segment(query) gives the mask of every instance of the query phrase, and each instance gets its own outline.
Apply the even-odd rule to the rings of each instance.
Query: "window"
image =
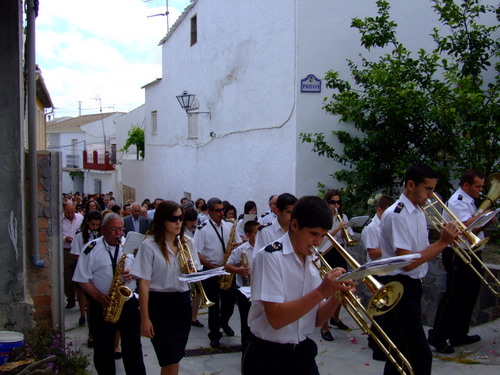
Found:
[[[157,125],[158,127],[157,120],[157,111],[152,111],[151,114],[151,134],[153,135],[157,135]]]
[[[188,115],[188,138],[190,139],[194,139],[198,138],[198,116],[196,115]]]
[[[191,32],[190,45],[192,46],[197,43],[197,15],[196,15],[191,18]]]
[[[99,193],[100,195],[102,188],[102,180],[98,179],[95,179],[94,182],[94,193]]]

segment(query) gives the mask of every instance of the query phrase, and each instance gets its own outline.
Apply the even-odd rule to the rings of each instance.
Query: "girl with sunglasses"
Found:
[[[132,270],[132,274],[139,279],[139,297],[141,317],[141,334],[151,339],[161,370],[161,375],[172,374],[179,374],[179,363],[183,356],[191,326],[191,301],[188,283],[179,281],[178,277],[181,273],[181,266],[179,256],[179,251],[182,243],[188,246],[196,268],[201,270],[201,265],[192,239],[184,235],[185,223],[183,219],[184,211],[180,205],[173,201],[164,201],[157,206],[151,228],[139,249]]]

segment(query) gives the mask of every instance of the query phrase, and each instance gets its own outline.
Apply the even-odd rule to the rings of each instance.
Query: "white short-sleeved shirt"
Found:
[[[194,237],[195,247],[198,252],[204,255],[209,262],[215,265],[222,265],[224,260],[225,249],[222,245],[220,238],[223,239],[225,247],[227,248],[230,233],[233,227],[233,223],[222,220],[219,227],[212,219],[209,219],[197,228]],[[239,235],[235,232],[234,242],[238,243],[242,240]]]
[[[266,211],[265,213],[260,216],[257,220],[261,225],[271,222],[277,218],[277,217],[274,213],[270,211]]]
[[[154,240],[154,236],[146,238],[142,243],[137,253],[135,262],[131,272],[135,277],[150,281],[150,290],[158,292],[184,292],[189,290],[189,284],[177,279],[182,274],[179,254],[179,251],[176,256],[167,245],[167,250],[169,253],[169,261],[167,262],[162,253],[159,245]],[[199,259],[198,254],[195,250],[193,240],[185,236],[186,242],[190,250],[196,269],[200,269],[201,265]]]
[[[86,243],[84,243],[83,236],[82,232],[78,232],[72,242],[70,254],[74,255],[79,256],[82,250],[86,244],[98,238],[96,232],[89,232],[89,241]]]
[[[375,215],[367,226],[364,227],[361,233],[361,236],[365,249],[375,249],[380,247],[380,221],[379,216]],[[371,262],[372,260],[367,253],[367,262]]]
[[[462,222],[464,222],[471,218],[475,213],[477,209],[473,198],[471,197],[460,188],[450,197],[450,198],[446,204],[452,213]],[[446,211],[443,211],[443,217],[447,223],[448,222],[451,221],[451,217],[447,213]],[[484,236],[484,232],[480,232],[475,235],[483,240]]]
[[[71,249],[71,242],[64,241],[67,236],[74,238],[76,233],[80,228],[83,220],[83,216],[79,213],[75,213],[74,219],[71,221],[64,216],[62,220],[62,226],[63,248],[66,249]]]
[[[320,285],[321,279],[318,271],[312,262],[313,256],[307,256],[304,266],[294,251],[288,233],[278,240],[283,245],[283,249],[270,252],[264,250],[257,253],[254,258],[251,271],[252,285],[252,302],[248,318],[248,322],[252,333],[262,339],[279,343],[291,343],[296,344],[302,341],[314,331],[318,306],[316,306],[299,319],[278,330],[274,329],[270,324],[265,313],[263,301],[268,302],[282,303],[299,299]]]
[[[91,282],[98,291],[103,294],[108,294],[114,276],[114,272],[112,266],[112,258],[114,258],[115,246],[108,245],[104,240],[104,236],[90,242],[83,248],[78,260],[76,268],[73,277],[74,282],[84,283]],[[125,264],[125,270],[131,269],[134,261],[134,256],[128,253]],[[136,280],[132,279],[124,284],[133,290],[136,290]],[[122,246],[120,244],[117,259],[117,266],[123,254]]]
[[[396,248],[408,250],[414,253],[419,252],[429,246],[428,233],[425,214],[421,208],[415,206],[403,193],[399,199],[385,211],[381,219],[380,230],[380,244],[382,252],[382,258],[386,258],[396,256]],[[426,262],[410,271],[406,271],[401,268],[390,273],[392,275],[400,274],[407,275],[415,279],[424,278],[428,269],[428,264]]]
[[[268,245],[285,235],[286,233],[282,228],[279,222],[277,216],[271,223],[270,225],[260,226],[256,236],[254,247],[255,251],[254,252],[254,256]]]
[[[250,271],[252,268],[253,248],[251,244],[247,241],[242,244],[232,251],[227,263],[232,265],[239,266],[241,262],[241,257],[242,253],[246,253],[249,263]],[[238,274],[236,276],[236,283],[239,287],[243,286],[243,276]]]

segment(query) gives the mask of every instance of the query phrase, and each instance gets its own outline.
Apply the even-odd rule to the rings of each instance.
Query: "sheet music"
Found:
[[[403,267],[411,263],[415,259],[420,257],[420,254],[409,254],[407,255],[397,256],[373,261],[360,266],[360,267],[353,271],[345,273],[336,279],[338,281],[353,279],[351,280],[361,279],[367,276],[372,275],[383,275],[392,272],[392,271]]]
[[[359,216],[351,218],[346,224],[346,227],[361,227],[371,218],[368,216]]]
[[[229,273],[224,270],[224,267],[220,267],[203,271],[200,271],[187,274],[181,274],[178,278],[178,280],[190,283],[195,282],[201,281],[211,277],[223,275],[229,275]]]
[[[251,286],[245,286],[243,287],[239,287],[239,291],[247,298],[250,299],[251,297]]]
[[[135,250],[139,248],[141,244],[145,237],[146,236],[138,232],[129,231],[126,236],[125,243],[123,246],[123,252],[129,254],[133,254]]]
[[[485,225],[490,221],[500,212],[500,208],[493,211],[491,211],[483,215],[482,215],[473,222],[467,229],[467,231],[484,226]]]

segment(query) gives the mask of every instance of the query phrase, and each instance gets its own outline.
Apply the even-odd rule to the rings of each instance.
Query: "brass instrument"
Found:
[[[127,256],[126,254],[123,254],[120,259],[117,265],[110,288],[109,292],[109,296],[111,300],[110,305],[104,309],[104,320],[111,323],[115,323],[119,320],[123,307],[124,303],[133,295],[133,291],[129,287],[125,286],[122,280],[122,274],[124,270],[125,266],[125,260]]]
[[[247,268],[249,265],[249,260],[247,254],[244,252],[242,252],[240,258],[240,263],[241,267],[243,267]],[[248,276],[242,276],[242,286],[250,286],[251,284],[251,277],[250,275]]]
[[[479,207],[475,214],[475,215],[480,214],[487,210],[494,205],[496,201],[500,198],[500,173],[496,173],[489,175],[486,181],[486,185],[490,185],[490,189],[486,195],[482,194],[485,198]]]
[[[180,236],[177,236],[177,238],[179,249],[179,255],[181,267],[181,272],[185,274],[189,274],[197,272],[190,250],[187,244],[182,242]],[[199,293],[201,297],[200,304],[199,308],[207,308],[215,304],[211,301],[210,301],[207,296],[202,285],[201,281],[197,281],[197,282],[189,284],[192,294]]]
[[[354,239],[348,229],[349,228],[343,228],[341,229],[341,233],[342,239],[346,245],[350,247],[356,245],[358,241]],[[341,215],[337,213],[336,217],[339,224],[343,223],[344,221]]]
[[[481,281],[495,296],[499,296],[500,292],[494,289],[494,285],[499,286],[500,282],[476,254],[475,251],[489,241],[489,236],[482,240],[473,233],[467,229],[464,223],[457,218],[434,192],[431,198],[435,201],[427,200],[427,204],[421,208],[431,224],[437,231],[441,231],[446,221],[442,214],[442,211],[447,213],[452,220],[456,222],[459,227],[461,234],[449,245],[465,263],[471,268]],[[475,267],[472,262],[474,259],[487,276],[483,276]],[[492,280],[491,284],[487,279],[488,275]],[[440,208],[436,207],[437,204]]]
[[[225,266],[229,258],[234,247],[234,240],[236,232],[237,222],[235,219],[227,219],[234,224],[231,229],[226,249],[222,266]],[[220,289],[226,291],[230,289],[233,282],[234,276],[235,274],[231,273],[227,275],[221,275],[218,280]]]
[[[374,319],[369,309],[365,309],[357,297],[350,291],[346,292],[337,292],[336,297],[340,303],[351,316],[355,322],[361,329],[362,331],[367,333],[379,347],[388,359],[397,369],[400,374],[405,375],[413,375],[414,373],[411,365],[389,337]],[[329,271],[333,269],[324,259],[323,255],[313,246],[312,250],[318,258],[313,262],[322,277]],[[400,285],[401,290],[396,293],[397,299],[386,312],[393,308],[402,296],[402,285],[397,282],[393,282]],[[333,246],[342,248],[339,243],[329,234],[329,239],[333,241]],[[320,260],[321,265],[317,264]],[[388,292],[388,296],[392,295]],[[391,300],[390,296],[387,300]]]

